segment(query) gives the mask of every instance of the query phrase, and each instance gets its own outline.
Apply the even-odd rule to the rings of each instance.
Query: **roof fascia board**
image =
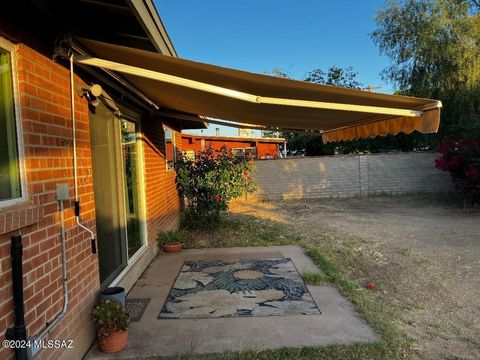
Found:
[[[177,57],[177,53],[162,21],[152,0],[127,0],[127,3],[137,19],[149,37],[158,52],[162,54]]]

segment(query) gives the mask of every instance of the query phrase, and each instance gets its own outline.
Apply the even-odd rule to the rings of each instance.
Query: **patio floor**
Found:
[[[323,346],[335,344],[345,344],[363,342],[367,343],[377,341],[377,337],[364,321],[359,318],[349,301],[340,295],[336,288],[325,286],[308,286],[308,290],[321,311],[320,315],[299,315],[194,319],[157,319],[173,284],[185,261],[198,260],[214,260],[231,261],[245,259],[267,259],[290,258],[300,273],[320,271],[300,247],[294,246],[279,246],[275,247],[200,249],[185,250],[177,254],[163,255],[156,257],[128,295],[127,299],[150,299],[141,319],[137,322],[131,322],[129,329],[129,344],[126,350],[115,354],[100,354],[95,344],[86,356],[86,359],[125,359],[195,353],[199,354],[232,351],[239,351],[271,349],[285,347]]]

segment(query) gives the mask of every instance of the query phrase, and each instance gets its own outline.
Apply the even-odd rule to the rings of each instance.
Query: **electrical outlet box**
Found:
[[[69,184],[67,183],[63,183],[61,184],[56,184],[56,197],[58,201],[65,201],[70,199],[69,186]]]

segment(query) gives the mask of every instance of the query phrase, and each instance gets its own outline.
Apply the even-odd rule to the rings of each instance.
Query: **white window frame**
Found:
[[[254,150],[255,154],[255,159],[259,158],[258,157],[257,148],[255,147],[247,147],[243,148],[231,148],[232,154],[236,151],[239,151],[243,153],[243,157],[244,155],[245,157],[247,149],[248,150]]]
[[[19,99],[18,74],[16,64],[17,57],[16,54],[16,48],[15,44],[0,36],[0,48],[10,53],[13,91],[14,108],[16,132],[16,139],[18,163],[20,180],[21,196],[17,198],[5,200],[0,200],[0,208],[7,207],[21,203],[25,203],[28,198],[25,174],[25,160],[23,136],[23,132]]]
[[[175,171],[175,167],[177,162],[176,155],[176,148],[175,131],[171,128],[169,126],[163,125],[164,137],[164,146],[165,152],[164,156],[165,162],[166,171]],[[167,141],[166,132],[167,130],[171,132],[172,136],[172,152],[173,166],[169,167],[167,155]]]
[[[130,259],[128,255],[128,238],[127,227],[125,226],[126,253],[127,257],[127,265],[125,269],[130,268],[130,266],[138,260],[138,259],[148,247],[148,243],[147,241],[148,237],[147,220],[146,216],[147,212],[146,203],[145,180],[145,167],[142,137],[143,132],[140,119],[140,115],[136,114],[135,116],[119,116],[119,122],[123,119],[135,123],[135,146],[138,157],[137,161],[141,164],[138,168],[138,182],[139,182],[137,191],[139,192],[139,214],[141,226],[142,246],[135,252]],[[125,177],[124,163],[122,158],[122,177]],[[125,221],[127,221],[127,204],[125,204]],[[123,184],[126,179],[122,179]],[[125,195],[121,197],[125,199]],[[120,137],[121,135],[121,127],[120,130]],[[123,147],[123,144],[119,145]],[[123,269],[121,273],[123,275]]]

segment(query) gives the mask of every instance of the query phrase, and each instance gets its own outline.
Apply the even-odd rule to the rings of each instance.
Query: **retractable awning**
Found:
[[[83,39],[81,41],[96,57],[80,57],[75,60],[83,64],[107,69],[118,72],[132,84],[150,98],[160,107],[203,116],[254,125],[258,128],[285,130],[307,130],[320,131],[325,141],[348,140],[379,135],[395,134],[400,132],[409,133],[416,130],[423,133],[436,133],[439,127],[441,102],[435,100],[374,93],[286,79],[246,72],[177,58],[140,50]],[[210,121],[202,117],[201,121]]]

